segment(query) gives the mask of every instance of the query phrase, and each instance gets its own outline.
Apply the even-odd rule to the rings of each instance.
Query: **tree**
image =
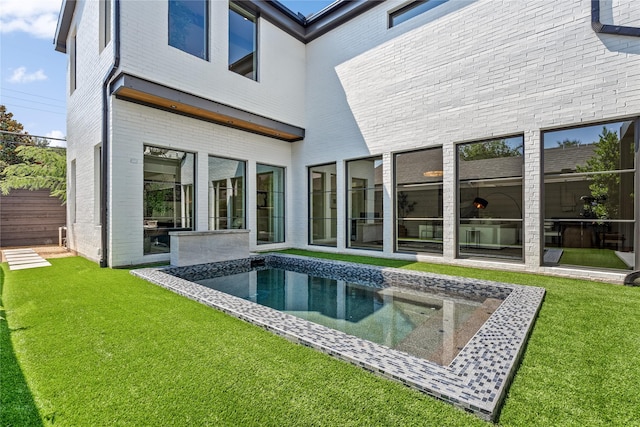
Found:
[[[576,166],[576,172],[591,172],[612,171],[612,173],[600,173],[590,176],[590,183],[589,187],[591,194],[589,198],[584,200],[586,206],[590,205],[588,211],[598,218],[602,219],[613,218],[617,218],[618,214],[620,197],[620,174],[616,172],[620,167],[620,161],[621,157],[620,148],[620,143],[618,135],[615,131],[610,131],[604,126],[598,141],[594,143],[595,148],[594,155],[587,160],[584,166]],[[633,156],[633,152],[627,154]]]
[[[557,141],[558,148],[559,147],[564,148],[573,147],[581,145],[581,141],[579,140],[571,140],[567,138],[562,141]]]
[[[516,157],[522,155],[522,146],[517,146],[513,147],[507,143],[507,141],[502,139],[485,142],[477,143],[472,143],[461,146],[459,151],[461,160],[466,161],[489,159],[507,157]]]
[[[27,189],[32,190],[49,189],[51,196],[60,198],[66,204],[66,150],[62,148],[23,145],[16,148],[15,151],[20,163],[10,165],[5,167],[0,183],[0,191],[5,195],[9,193],[11,189]]]
[[[17,154],[16,149],[21,146],[38,146],[45,147],[49,145],[48,140],[35,137],[24,131],[23,125],[19,122],[13,119],[13,114],[7,111],[6,106],[0,104],[0,134],[0,177],[2,176],[4,168],[9,165],[21,163],[22,159]]]

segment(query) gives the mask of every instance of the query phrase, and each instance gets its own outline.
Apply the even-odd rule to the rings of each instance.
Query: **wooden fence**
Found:
[[[0,247],[21,246],[37,246],[59,244],[59,227],[66,226],[66,206],[62,205],[60,199],[50,196],[48,190],[31,191],[27,190],[12,190],[10,194],[6,196],[0,194]]]

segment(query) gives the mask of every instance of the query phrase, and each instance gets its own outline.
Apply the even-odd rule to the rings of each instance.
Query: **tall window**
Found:
[[[228,61],[230,70],[253,80],[257,80],[257,28],[255,15],[243,9],[236,4],[232,2],[229,5],[229,57]]]
[[[285,216],[285,205],[284,168],[259,164],[257,166],[256,186],[257,190],[256,196],[257,206],[256,218],[257,216],[257,243],[260,244],[284,242]]]
[[[101,0],[99,12],[100,16],[100,36],[99,34],[100,51],[102,51],[109,43],[111,39],[111,8],[112,0]]]
[[[428,11],[448,1],[448,0],[424,0],[422,1],[415,1],[389,14],[389,28],[393,27],[412,18]]]
[[[395,158],[395,178],[396,186],[395,190],[396,212],[396,251],[417,252],[443,253],[443,160],[442,147],[423,150],[397,154]]]
[[[336,172],[336,163],[333,164],[309,167],[309,187],[310,191],[309,196],[309,243],[313,245],[336,246],[337,242],[336,238],[337,234],[337,195]]]
[[[620,269],[637,268],[634,259],[634,203],[635,161],[634,145],[638,143],[636,129],[637,121],[624,121],[544,133],[544,239],[545,243],[544,260],[547,264],[557,264]]]
[[[236,229],[245,229],[245,162],[221,158],[210,156],[208,160],[209,176],[209,230]]]
[[[76,90],[77,86],[77,37],[75,32],[71,38],[69,53],[69,89],[71,94]]]
[[[190,54],[206,60],[208,59],[208,8],[206,0],[169,0],[168,13],[168,27],[169,45],[179,49]]]
[[[185,152],[149,146],[144,146],[143,222],[143,238],[144,254],[166,253],[170,251],[170,239],[168,233],[171,231],[192,230],[194,222],[194,173],[195,169],[194,154]]]
[[[382,178],[383,166],[381,157],[377,157],[359,160],[351,161],[347,164],[348,219],[347,217],[349,243],[349,247],[367,249],[382,250],[383,244],[383,193]]]
[[[523,260],[522,241],[523,204],[522,183],[524,149],[522,136],[458,145],[458,154],[459,204],[460,214],[458,233],[460,255],[514,259]]]

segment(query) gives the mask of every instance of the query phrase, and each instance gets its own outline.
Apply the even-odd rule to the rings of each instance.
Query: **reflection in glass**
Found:
[[[169,45],[195,56],[204,59],[208,59],[208,45],[207,41],[208,21],[207,1],[203,0],[169,0],[168,11],[168,21],[169,27],[168,31]]]
[[[257,243],[259,244],[284,242],[284,232],[285,220],[284,211],[285,207],[284,200],[284,168],[259,164],[257,166],[256,186],[257,190],[256,197],[257,205],[256,209],[257,225]]]
[[[348,204],[347,208],[348,216],[347,220],[349,241],[347,246],[355,248],[382,250],[383,242],[383,214],[382,161],[380,157],[366,159],[347,162]]]
[[[209,230],[236,229],[245,229],[245,162],[234,160],[221,158],[210,156],[208,160],[209,176]]]
[[[309,211],[310,215],[309,222],[309,243],[315,245],[322,245],[335,247],[337,244],[336,238],[337,234],[337,194],[336,171],[336,164],[309,167],[309,184],[310,192],[309,196],[310,206]]]
[[[193,230],[194,212],[194,154],[178,151],[149,146],[144,146],[143,225],[143,240],[144,254],[165,253],[170,251],[169,231]]]
[[[523,260],[522,241],[522,178],[524,146],[522,136],[458,145],[459,213],[460,219],[458,229],[459,255],[476,256]]]
[[[253,80],[257,80],[257,42],[256,19],[254,15],[247,11],[241,8],[236,3],[230,3],[229,8],[229,70],[233,71],[237,73]]]
[[[635,133],[635,122],[627,121],[544,133],[544,168],[545,190],[544,219],[545,263],[621,269],[635,268],[634,255],[634,202],[635,160],[634,145],[638,137]]]
[[[415,1],[389,15],[389,28],[393,27],[412,18],[428,11],[448,1],[449,0],[423,0],[421,1]]]
[[[442,253],[443,225],[443,174],[442,147],[398,154],[395,157],[396,207],[396,251],[419,252]]]

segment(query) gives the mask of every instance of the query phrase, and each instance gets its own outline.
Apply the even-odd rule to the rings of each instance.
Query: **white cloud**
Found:
[[[42,69],[36,71],[31,73],[27,73],[26,67],[19,67],[13,71],[13,74],[9,77],[8,81],[11,83],[30,83],[36,81],[48,80],[48,78]]]
[[[59,130],[53,130],[50,132],[46,133],[46,137],[52,138],[65,139],[65,136],[63,132]],[[66,141],[50,140],[49,141],[49,146],[66,147]]]
[[[0,33],[8,33],[18,31],[25,32],[35,37],[53,39],[57,23],[57,19],[61,4],[61,0],[1,0],[0,13]]]

